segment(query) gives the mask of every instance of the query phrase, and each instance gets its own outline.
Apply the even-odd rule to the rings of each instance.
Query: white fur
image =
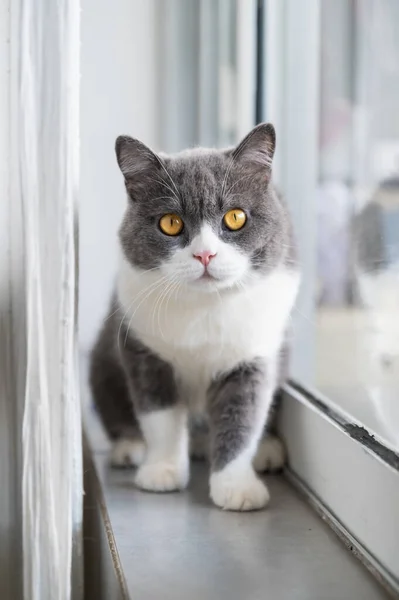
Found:
[[[274,471],[282,468],[285,463],[285,449],[280,439],[273,436],[268,436],[260,441],[257,451],[252,463],[255,470],[261,473],[265,471]]]
[[[210,494],[211,498],[215,504],[225,510],[247,511],[260,509],[267,505],[270,497],[267,489],[263,482],[258,478],[250,464],[250,457],[245,453],[232,461],[223,470],[212,473],[210,480]]]
[[[240,363],[262,358],[267,359],[269,370],[268,386],[257,427],[243,452],[222,470],[212,474],[210,481],[210,493],[214,503],[227,510],[252,510],[264,507],[269,499],[268,491],[255,474],[252,463],[262,431],[265,416],[272,398],[275,382],[269,371],[276,366],[276,361],[299,284],[299,274],[282,266],[265,277],[252,272],[249,258],[233,246],[225,243],[206,225],[187,248],[177,251],[171,259],[158,270],[142,271],[133,267],[122,257],[117,287],[119,300],[124,310],[126,322],[146,345],[165,360],[172,364],[185,392],[185,400],[191,411],[201,413],[204,409],[206,390],[216,374],[230,371]],[[149,490],[162,491],[183,488],[188,482],[188,443],[187,426],[181,416],[181,408],[149,414],[141,418],[141,425],[148,449],[147,457],[137,473],[136,481],[139,487]],[[203,278],[205,268],[193,255],[202,251],[209,251],[216,256],[209,263],[208,272],[212,278]],[[264,453],[263,462],[270,459]]]
[[[232,285],[238,280],[242,280],[249,269],[249,258],[233,246],[224,242],[217,236],[209,225],[204,225],[199,234],[192,241],[190,245],[182,249],[177,250],[173,257],[161,267],[161,271],[171,279],[178,277],[182,282],[196,284],[194,289],[197,294],[201,292],[208,292],[214,288],[219,290],[224,289]],[[208,251],[215,256],[211,261],[208,268],[208,272],[214,279],[210,281],[201,278],[205,271],[204,266],[193,256],[204,251]]]
[[[131,466],[138,466],[143,462],[145,451],[145,446],[144,441],[137,439],[119,438],[114,444],[111,451],[110,461],[112,466],[118,467]]]
[[[239,363],[261,357],[273,359],[280,347],[291,309],[294,303],[299,283],[299,274],[282,267],[277,269],[266,277],[248,275],[249,268],[248,259],[231,246],[220,241],[209,229],[205,228],[200,239],[195,239],[189,248],[182,251],[167,265],[159,271],[144,272],[133,267],[122,257],[118,281],[118,295],[125,314],[125,321],[148,347],[173,365],[183,384],[187,385],[188,402],[193,406],[203,404],[205,390],[215,374],[231,370]],[[220,278],[214,281],[199,280],[204,269],[200,262],[193,258],[193,252],[204,248],[216,254],[209,267],[210,273]]]
[[[143,463],[137,472],[135,482],[142,489],[150,491],[171,491],[185,488],[189,479],[188,445],[187,413],[184,407],[178,406],[140,415],[140,426],[147,444],[147,453]]]

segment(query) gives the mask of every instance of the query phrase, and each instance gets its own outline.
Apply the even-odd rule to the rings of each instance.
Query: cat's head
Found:
[[[122,136],[116,140],[116,152],[119,166],[124,176],[129,199],[128,206],[120,231],[120,240],[125,257],[132,266],[144,270],[155,269],[172,281],[184,282],[192,288],[210,292],[251,282],[275,268],[284,261],[289,251],[289,222],[284,206],[271,185],[271,167],[275,146],[275,133],[272,124],[261,124],[254,128],[236,148],[225,150],[194,149],[170,156],[156,154],[138,140]]]

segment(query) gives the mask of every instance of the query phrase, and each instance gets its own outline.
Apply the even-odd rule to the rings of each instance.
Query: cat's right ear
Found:
[[[127,136],[119,136],[116,141],[115,148],[118,165],[124,177],[127,190],[132,199],[138,198],[147,187],[149,182],[153,177],[155,172],[159,170],[161,166],[161,159],[149,148],[144,144],[138,140]]]

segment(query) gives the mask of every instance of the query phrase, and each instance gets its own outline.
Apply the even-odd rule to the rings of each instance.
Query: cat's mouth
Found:
[[[199,277],[199,281],[216,281],[216,278],[212,275],[210,274],[208,270],[204,270],[204,273]]]

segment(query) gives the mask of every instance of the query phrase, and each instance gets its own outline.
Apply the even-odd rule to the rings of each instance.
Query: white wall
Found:
[[[157,106],[156,23],[155,15],[157,0],[118,0],[112,3],[107,0],[82,0],[81,55],[81,153],[80,220],[80,314],[79,318],[80,342],[83,350],[89,349],[107,309],[114,278],[117,254],[116,235],[126,201],[122,177],[117,167],[114,152],[114,143],[117,135],[126,133],[142,139],[150,146],[157,147],[159,143],[157,132],[156,111]]]

